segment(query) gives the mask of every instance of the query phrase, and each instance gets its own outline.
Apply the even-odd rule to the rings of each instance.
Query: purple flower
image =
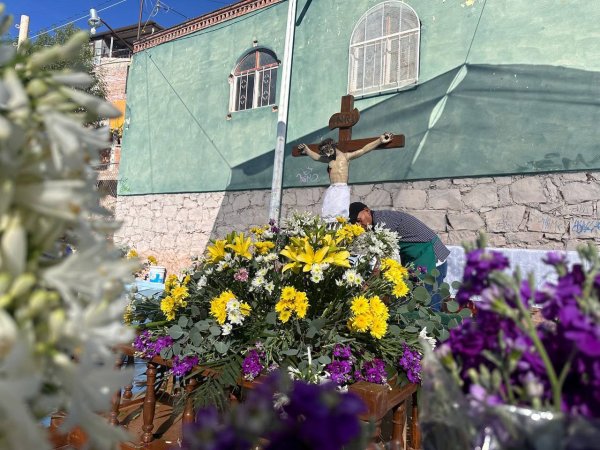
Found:
[[[405,343],[404,344],[403,353],[398,362],[399,366],[406,372],[408,380],[412,383],[420,383],[421,379],[421,354],[416,350],[414,350]]]
[[[332,381],[334,383],[338,385],[342,385],[347,383],[351,381],[352,365],[351,361],[345,360],[340,361],[334,361],[329,364],[324,369],[329,373],[329,377]]]
[[[252,380],[258,376],[264,367],[261,361],[262,353],[255,349],[248,350],[248,352],[242,364],[242,369],[243,375],[245,379]]]
[[[176,376],[183,376],[190,372],[193,368],[195,366],[198,364],[199,360],[198,356],[187,356],[181,359],[179,356],[175,356],[172,361],[173,363],[172,369],[172,373]]]
[[[134,348],[146,358],[152,358],[159,355],[162,349],[172,346],[174,341],[170,336],[161,336],[157,338],[151,334],[149,330],[145,330],[143,333],[137,336],[133,344]]]
[[[501,253],[493,251],[486,252],[484,249],[477,249],[470,252],[466,255],[466,263],[464,271],[462,284],[456,296],[457,301],[461,304],[465,304],[473,295],[480,295],[485,288],[489,286],[489,274],[493,271],[501,271],[509,267],[509,262],[506,256]]]
[[[377,384],[385,384],[387,381],[387,374],[385,370],[385,364],[383,360],[376,358],[375,357],[372,361],[368,361],[363,364],[362,372],[363,372],[365,381]]]
[[[333,351],[333,356],[339,358],[346,359],[350,359],[352,358],[352,354],[351,347],[349,346],[344,346],[340,344],[336,344]]]
[[[553,266],[557,266],[566,264],[566,254],[561,252],[548,252],[543,260],[545,264]]]

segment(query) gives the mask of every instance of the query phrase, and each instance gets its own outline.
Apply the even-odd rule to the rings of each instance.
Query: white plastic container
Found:
[[[148,281],[154,283],[165,283],[166,268],[161,266],[150,266],[148,278]]]

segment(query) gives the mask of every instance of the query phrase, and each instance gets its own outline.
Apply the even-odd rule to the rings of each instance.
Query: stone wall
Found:
[[[490,246],[509,248],[536,248],[570,250],[585,241],[600,242],[600,213],[598,209],[600,197],[600,173],[568,173],[540,175],[425,181],[352,186],[352,201],[361,200],[372,208],[405,210],[422,220],[439,233],[443,242],[456,245],[475,239],[479,230],[487,231]],[[123,221],[123,226],[115,236],[116,243],[136,248],[141,255],[157,255],[160,264],[167,266],[169,271],[176,272],[189,265],[190,257],[202,253],[209,239],[221,237],[233,230],[243,231],[254,225],[264,224],[268,219],[269,191],[241,191],[243,192],[200,193],[130,196],[119,196],[117,203],[117,219]],[[282,218],[295,210],[319,213],[324,188],[285,189],[282,201]]]

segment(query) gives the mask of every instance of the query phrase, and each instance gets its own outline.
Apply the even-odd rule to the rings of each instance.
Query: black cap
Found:
[[[363,210],[369,208],[364,203],[360,202],[354,202],[350,204],[349,209],[349,217],[350,223],[356,223],[358,215]]]

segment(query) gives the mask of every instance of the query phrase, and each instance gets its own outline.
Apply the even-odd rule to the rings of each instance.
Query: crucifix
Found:
[[[339,142],[335,143],[331,138],[326,139],[319,144],[300,144],[292,149],[292,156],[301,156],[306,155],[316,161],[327,163],[331,186],[326,191],[323,202],[322,217],[328,221],[334,221],[338,216],[347,217],[350,200],[350,191],[347,184],[349,173],[349,161],[359,157],[377,148],[396,148],[403,147],[405,142],[404,135],[397,135],[387,132],[376,138],[369,138],[352,140],[352,127],[358,122],[360,115],[358,109],[354,108],[354,97],[350,95],[342,96],[341,112],[333,114],[329,121],[329,129],[339,128]]]

